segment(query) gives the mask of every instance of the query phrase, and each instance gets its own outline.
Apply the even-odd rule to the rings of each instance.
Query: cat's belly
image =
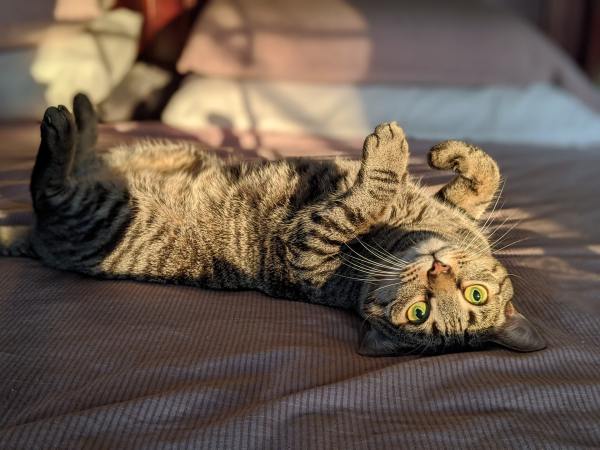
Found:
[[[179,172],[156,177],[147,173],[133,174],[127,185],[128,203],[122,216],[127,218],[114,227],[108,217],[110,210],[108,206],[95,211],[99,224],[86,236],[76,237],[70,230],[63,239],[40,239],[40,254],[47,265],[107,278],[128,278],[152,281],[182,283],[221,289],[257,289],[271,295],[300,299],[312,296],[312,286],[298,285],[288,271],[285,245],[286,233],[285,226],[299,210],[349,186],[353,177],[352,162],[345,162],[349,167],[336,171],[333,162],[319,163],[308,161],[294,165],[283,163],[241,170],[244,176],[237,179],[226,169],[215,167],[194,175]],[[82,225],[73,217],[73,230]],[[348,179],[345,172],[352,173]]]

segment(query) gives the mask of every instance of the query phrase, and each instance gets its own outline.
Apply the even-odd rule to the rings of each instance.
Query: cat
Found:
[[[187,142],[147,141],[96,153],[97,121],[93,106],[83,93],[75,96],[72,115],[65,106],[47,108],[41,126],[41,141],[31,178],[30,189],[36,221],[29,234],[5,245],[2,253],[39,258],[45,265],[98,277],[177,283],[216,289],[255,289],[272,296],[356,310],[366,324],[358,352],[370,356],[437,353],[483,347],[492,342],[516,351],[533,351],[545,348],[544,340],[534,326],[512,306],[513,286],[505,268],[495,257],[479,220],[495,197],[501,180],[496,162],[479,148],[460,141],[445,141],[433,147],[427,156],[431,168],[457,171],[457,176],[432,196],[407,174],[409,152],[405,134],[395,122],[380,125],[365,139],[361,161],[296,159],[246,162],[231,159],[226,161]]]

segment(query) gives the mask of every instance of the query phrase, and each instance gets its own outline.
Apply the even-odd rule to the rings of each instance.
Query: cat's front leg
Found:
[[[336,195],[321,203],[301,210],[291,223],[286,240],[289,253],[288,260],[291,268],[300,279],[316,282],[325,281],[331,273],[339,264],[337,258],[341,247],[351,241],[377,223],[387,209],[395,200],[406,179],[406,170],[408,159],[408,147],[404,132],[396,123],[392,122],[380,125],[365,139],[360,170],[353,186],[346,192]]]
[[[475,219],[479,219],[493,200],[500,184],[500,174],[497,163],[480,148],[461,141],[445,141],[434,146],[430,151],[428,157],[429,165],[433,168],[440,170],[452,170],[457,172],[457,176],[437,192],[436,197],[460,208]]]
[[[374,206],[387,206],[392,202],[406,177],[406,171],[408,159],[408,145],[403,130],[394,122],[382,124],[376,127],[375,131],[366,138],[363,145],[362,161],[356,184],[353,188],[353,192],[374,202],[373,210],[378,209]]]

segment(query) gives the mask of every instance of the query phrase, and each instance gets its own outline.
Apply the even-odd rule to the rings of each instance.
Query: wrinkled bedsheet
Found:
[[[600,149],[578,150],[483,145],[499,162],[506,181],[498,212],[490,219],[501,258],[514,276],[516,306],[537,325],[549,343],[546,350],[524,355],[499,348],[431,357],[408,356],[379,358],[362,357],[355,352],[362,321],[347,311],[271,298],[255,292],[218,292],[187,287],[120,281],[101,281],[43,267],[38,261],[21,258],[0,258],[0,449],[159,448],[253,449],[516,448],[600,448]],[[39,137],[36,125],[0,126],[0,225],[31,223],[28,179]],[[357,158],[361,143],[341,144],[291,136],[286,152],[284,136],[256,139],[253,143],[277,142],[283,147],[254,149],[234,134],[224,133],[223,144],[246,148],[240,153],[247,157],[345,154]],[[179,136],[161,125],[133,125],[102,129],[103,144],[140,135]],[[431,171],[426,164],[427,143],[413,141],[410,170],[433,187],[448,180],[450,175]]]

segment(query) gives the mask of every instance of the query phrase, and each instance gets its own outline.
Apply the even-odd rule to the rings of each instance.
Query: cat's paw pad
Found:
[[[373,133],[368,136],[365,140],[363,150],[363,159],[366,165],[380,168],[384,167],[390,170],[396,171],[400,173],[405,171],[408,158],[408,146],[404,132],[400,126],[395,122],[391,122],[378,125]]]
[[[66,107],[61,105],[58,107],[49,107],[46,111],[41,126],[42,139],[44,140],[51,150],[58,149],[71,146],[73,142],[75,129],[74,121],[72,116]]]

